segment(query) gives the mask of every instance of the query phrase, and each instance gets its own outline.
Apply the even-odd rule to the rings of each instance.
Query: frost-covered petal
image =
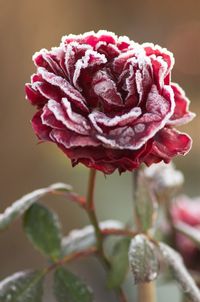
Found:
[[[63,45],[63,49],[65,54],[64,57],[64,67],[66,71],[68,78],[71,82],[72,84],[74,75],[76,62],[85,55],[86,51],[91,50],[92,50],[92,47],[89,45],[83,44],[79,44],[76,42],[71,42],[71,43]]]
[[[142,112],[140,107],[135,107],[130,111],[120,116],[110,117],[105,114],[105,113],[99,111],[95,111],[91,113],[88,117],[94,127],[98,132],[103,133],[105,127],[111,128],[112,127],[121,127],[123,126],[132,124],[141,114]]]
[[[37,90],[33,88],[31,84],[27,83],[25,86],[25,91],[27,99],[31,102],[31,104],[35,106],[35,105],[40,107],[44,105],[46,102],[45,96],[44,98],[40,93],[39,94]]]
[[[49,71],[54,73],[57,75],[64,76],[63,70],[62,69],[59,65],[54,59],[50,53],[45,49],[43,49],[38,52],[36,52],[33,56],[33,60],[36,66],[41,67],[43,67]]]
[[[40,140],[46,141],[50,140],[49,135],[51,128],[46,125],[45,126],[42,122],[41,116],[42,112],[40,111],[38,111],[34,116],[32,120],[32,126],[35,132],[35,133]]]
[[[153,143],[152,151],[146,161],[147,164],[151,164],[151,154],[159,159],[161,160],[163,159],[167,164],[172,158],[173,157],[179,155],[185,155],[190,150],[192,142],[190,137],[184,133],[178,132],[177,130],[170,128],[165,127],[161,130],[157,134]]]
[[[103,103],[103,104],[108,105],[123,106],[123,102],[121,97],[117,89],[115,82],[113,81],[105,70],[100,70],[96,72],[93,78],[92,84],[93,90],[95,94]]]
[[[98,139],[106,146],[111,148],[122,149],[136,150],[140,148],[161,129],[162,129],[172,114],[174,109],[174,101],[173,96],[170,89],[166,87],[165,90],[165,98],[159,94],[157,89],[154,84],[147,98],[146,107],[147,112],[137,119],[137,120],[131,127],[129,126],[122,127],[111,130],[108,135],[102,134],[97,135]]]
[[[50,134],[50,137],[53,141],[67,149],[69,148],[82,147],[88,146],[92,146],[96,147],[100,145],[99,142],[90,136],[86,136],[78,135],[71,131],[64,129],[66,130],[53,129]]]
[[[89,133],[90,127],[87,121],[84,117],[79,114],[72,112],[72,109],[69,101],[65,98],[63,98],[61,102],[61,104],[53,100],[49,100],[46,106],[49,112],[50,111],[54,116],[54,120],[52,116],[49,120],[49,114],[48,116],[45,109],[44,114],[41,116],[43,123],[54,128],[54,124],[56,124],[56,121],[60,123],[66,127],[67,129],[83,135],[88,135]],[[59,125],[58,128],[60,128]]]
[[[94,67],[99,65],[104,64],[108,61],[107,60],[104,54],[100,54],[95,51],[91,50],[87,50],[84,56],[76,62],[75,67],[73,78],[73,82],[74,86],[80,90],[82,90],[79,85],[78,82],[80,75],[81,71],[84,69]]]
[[[88,109],[85,103],[85,99],[84,98],[80,93],[80,92],[75,89],[74,88],[67,80],[61,77],[49,72],[43,68],[41,66],[39,69],[38,67],[38,72],[42,77],[42,78],[50,84],[57,87],[61,89],[70,100],[70,101],[78,107],[85,112],[88,112]]]
[[[155,45],[152,43],[143,43],[142,46],[143,46],[147,56],[151,56],[162,57],[165,62],[166,62],[168,66],[168,69],[170,72],[173,67],[174,63],[174,58],[172,53],[165,48],[160,47],[159,45]]]
[[[172,125],[179,126],[185,124],[191,121],[195,116],[195,114],[189,111],[189,106],[190,102],[188,98],[186,97],[185,93],[178,84],[172,83],[171,86],[174,92],[175,106],[174,112],[172,116],[168,122],[168,125],[174,126]]]

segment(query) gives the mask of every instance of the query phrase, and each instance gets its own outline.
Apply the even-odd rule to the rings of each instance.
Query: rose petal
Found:
[[[46,98],[39,93],[38,92],[37,90],[33,89],[32,84],[27,83],[25,86],[25,91],[27,99],[31,102],[31,104],[35,106],[35,105],[41,107],[46,103]]]
[[[85,103],[85,100],[83,96],[76,90],[73,87],[68,81],[61,77],[49,72],[43,68],[41,66],[39,69],[38,67],[38,72],[42,77],[42,78],[50,84],[52,85],[60,88],[70,100],[71,102],[85,112],[87,112],[89,111]]]
[[[185,124],[191,121],[195,116],[195,114],[189,111],[189,106],[190,102],[188,98],[186,97],[185,93],[178,84],[172,83],[171,86],[174,92],[175,104],[175,108],[174,112],[172,116],[168,122],[167,125],[169,125],[174,126],[172,125],[179,126]]]
[[[189,152],[192,143],[191,138],[187,135],[183,133],[177,131],[177,130],[165,127],[166,128],[164,128],[158,132],[154,139],[152,150],[150,154],[150,158],[152,152],[152,155],[160,159],[163,159],[167,164],[174,156],[179,155],[184,155]],[[146,161],[148,165],[148,156]]]
[[[62,69],[59,65],[53,58],[51,54],[45,49],[41,49],[40,51],[35,53],[33,56],[33,60],[36,66],[40,67],[44,67],[47,70],[51,72],[53,72],[57,75],[62,76],[64,76],[64,73]]]
[[[35,133],[39,139],[44,141],[48,141],[50,140],[49,135],[51,128],[46,125],[43,124],[42,121],[41,117],[42,111],[38,111],[34,116],[32,120],[32,126],[35,132]]]
[[[103,133],[104,129],[105,128],[101,126],[104,126],[109,128],[112,127],[119,127],[132,124],[141,114],[142,112],[140,107],[135,107],[130,111],[120,116],[110,117],[112,118],[109,117],[105,114],[103,112],[97,111],[92,112],[88,117],[94,127],[98,132]]]
[[[174,100],[171,91],[170,87],[166,86],[164,92],[165,98],[159,94],[157,89],[155,85],[153,85],[146,102],[146,108],[147,112],[137,119],[137,124],[135,121],[134,125],[117,128],[109,131],[108,135],[105,133],[97,135],[97,138],[104,144],[108,147],[118,149],[123,149],[136,150],[140,148],[161,129],[162,129],[171,116],[173,112],[174,108]]]
[[[66,129],[64,130],[53,129],[50,134],[50,137],[53,141],[67,149],[69,148],[80,147],[91,146],[95,146],[95,147],[99,146],[99,142],[90,136],[86,136],[78,135],[75,133]]]
[[[117,90],[115,82],[109,77],[108,73],[104,70],[100,70],[96,72],[93,78],[92,85],[93,90],[96,96],[98,96],[105,106],[107,105],[122,106],[123,106],[123,102],[121,97]]]
[[[81,71],[84,69],[104,64],[107,62],[105,55],[97,53],[96,51],[91,50],[87,50],[84,56],[76,62],[75,67],[73,78],[73,83],[76,88],[80,90],[82,90],[79,85],[78,82]]]
[[[67,129],[83,135],[88,135],[89,133],[90,127],[86,119],[82,116],[76,113],[72,112],[71,106],[69,101],[67,99],[63,98],[61,102],[63,104],[60,104],[57,102],[53,100],[49,100],[47,106],[48,110],[52,112],[56,120],[62,123]],[[42,113],[42,120],[44,124],[51,126],[54,128],[55,120],[52,125],[50,124],[52,120],[46,119],[45,120],[46,115],[46,111],[45,110],[43,115]]]

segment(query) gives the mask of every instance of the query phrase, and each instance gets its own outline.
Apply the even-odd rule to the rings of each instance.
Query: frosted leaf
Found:
[[[138,227],[139,228],[141,232],[146,232],[154,227],[157,217],[157,212],[158,208],[156,200],[152,188],[147,180],[144,175],[143,171],[140,171],[137,178],[137,188],[134,201],[135,205],[135,211]]]
[[[158,273],[159,269],[159,265],[155,251],[155,248],[152,242],[149,241],[145,235],[139,234],[134,237],[131,241],[130,247],[129,250],[129,262],[132,272],[135,284],[146,282],[150,282],[157,278]]]
[[[42,290],[43,280],[43,276],[42,272],[38,271],[29,271],[25,272],[19,272],[7,278],[0,282],[0,302],[42,302],[43,288]]]
[[[20,199],[16,201],[2,213],[0,215],[0,230],[3,230],[17,218],[21,216],[32,204],[47,194],[58,191],[63,191],[68,192],[72,190],[72,187],[68,185],[62,183],[58,183],[48,187],[39,189],[32,192],[24,196]]]
[[[54,292],[56,299],[56,301],[61,302],[90,302],[94,301],[93,296],[93,294],[90,288],[77,276],[72,273],[66,269],[62,267],[58,267],[60,268],[57,268],[54,274]]]
[[[174,250],[170,247],[164,243],[160,242],[159,245],[160,251],[164,259],[164,260],[169,266],[175,278],[181,287],[183,291],[189,298],[191,302],[199,302],[200,300],[200,292],[198,288],[193,279],[187,270],[180,255]]]
[[[96,245],[96,239],[94,229],[94,227],[90,225],[80,229],[71,231],[68,236],[64,237],[62,241],[62,255],[66,255],[72,253],[76,251],[80,251]],[[109,228],[116,229],[122,229],[124,228],[124,224],[119,221],[115,220],[108,220],[106,221],[100,222],[100,228],[101,230],[106,229],[111,229]]]

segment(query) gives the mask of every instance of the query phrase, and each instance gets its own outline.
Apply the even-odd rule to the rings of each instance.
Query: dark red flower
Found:
[[[174,62],[172,54],[159,46],[147,43],[140,45],[130,40],[126,37],[118,37],[113,33],[105,31],[101,31],[97,33],[91,32],[80,35],[71,35],[63,37],[62,42],[59,47],[53,48],[49,51],[43,49],[34,55],[33,59],[38,71],[32,76],[30,84],[26,84],[26,95],[30,102],[37,107],[37,112],[33,118],[32,122],[34,130],[39,139],[43,141],[51,141],[57,144],[71,160],[73,165],[80,162],[88,166],[102,171],[107,174],[112,173],[116,168],[121,172],[135,169],[143,162],[149,165],[163,160],[167,163],[175,156],[179,154],[183,155],[189,151],[191,144],[191,139],[185,134],[179,132],[172,127],[190,121],[194,115],[187,110],[189,102],[184,93],[179,86],[170,82],[170,75]]]
[[[195,198],[191,199],[184,195],[182,196],[178,196],[174,202],[171,210],[172,218],[174,223],[178,223],[180,222],[192,227],[200,231],[200,198]],[[200,263],[200,250],[194,242],[184,235],[180,234],[181,233],[176,233],[176,246],[184,258],[185,261],[188,266],[197,269],[197,264]],[[199,270],[199,265],[198,268]]]

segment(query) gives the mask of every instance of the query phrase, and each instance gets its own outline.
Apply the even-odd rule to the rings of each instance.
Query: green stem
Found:
[[[107,271],[110,267],[110,264],[105,255],[103,247],[103,239],[104,237],[99,226],[95,210],[94,197],[95,184],[96,176],[96,170],[92,169],[90,169],[89,179],[88,184],[88,188],[86,202],[86,206],[85,208],[87,212],[90,221],[94,228],[95,232],[96,240],[97,244],[96,245],[99,258]],[[120,288],[116,290],[118,295],[121,302],[127,302],[125,295],[122,289],[123,288]]]
[[[90,221],[94,228],[95,232],[96,239],[97,245],[97,249],[99,254],[106,264],[107,261],[104,254],[103,245],[103,236],[100,229],[95,211],[94,198],[94,194],[96,175],[96,170],[92,169],[90,169],[89,179],[88,184],[88,188],[86,202],[86,210]]]
[[[150,282],[146,283],[140,283],[138,286],[138,302],[156,302],[156,290],[155,283],[153,282]],[[139,170],[135,170],[135,171],[133,174],[133,179],[134,191],[133,195],[134,199],[134,217],[136,222],[136,226],[138,233],[141,232],[142,232],[140,220],[137,214],[137,202],[139,202],[138,197],[138,180]],[[149,231],[147,229],[146,233],[148,236]]]

